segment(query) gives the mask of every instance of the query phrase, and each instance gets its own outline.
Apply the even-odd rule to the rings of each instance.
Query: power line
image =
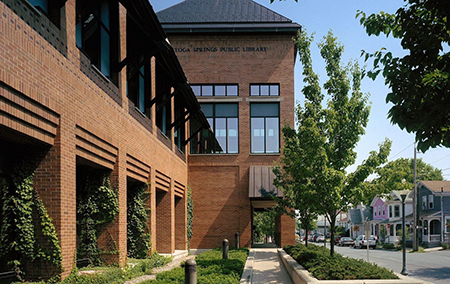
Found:
[[[390,158],[388,162],[392,161],[392,160],[403,152],[407,149],[413,145],[414,145],[414,142],[408,146],[395,155]]]
[[[433,164],[444,159],[448,157],[450,157],[450,153],[449,155],[443,157],[438,159],[438,160],[435,161],[430,164]]]

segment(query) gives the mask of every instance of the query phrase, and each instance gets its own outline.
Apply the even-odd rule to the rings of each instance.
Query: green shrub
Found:
[[[450,249],[450,245],[446,243],[441,243],[441,245],[443,249],[443,250],[447,250]]]
[[[364,261],[355,259],[347,258],[337,253],[336,252],[332,258],[328,249],[321,246],[309,246],[307,247],[302,244],[298,244],[294,246],[290,245],[284,246],[284,250],[296,260],[301,265],[311,273],[315,277],[320,280],[340,280],[363,279],[399,279],[392,271]]]
[[[235,249],[229,251],[229,259],[225,260],[222,259],[222,250],[220,248],[208,251],[201,254],[196,257],[197,269],[197,277],[198,283],[217,284],[228,284],[239,283],[249,251],[247,248]],[[144,283],[154,284],[167,283],[184,283],[184,267],[180,267],[158,274],[156,281],[149,281]]]
[[[391,250],[395,249],[395,245],[391,243],[385,243],[387,244],[383,244],[383,249],[390,250]]]

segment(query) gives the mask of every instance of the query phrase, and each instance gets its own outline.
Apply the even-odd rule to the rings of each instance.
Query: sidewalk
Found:
[[[279,258],[276,248],[252,248],[249,255],[248,259],[245,265],[244,272],[240,281],[241,284],[258,284],[273,283],[292,284],[290,277],[280,259]]]

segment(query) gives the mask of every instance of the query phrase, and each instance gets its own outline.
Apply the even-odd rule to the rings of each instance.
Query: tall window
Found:
[[[450,217],[446,217],[445,220],[446,229],[446,233],[450,233]]]
[[[434,209],[434,195],[429,195],[428,198],[429,209]]]
[[[59,28],[60,26],[60,10],[63,5],[60,1],[38,0],[28,0],[30,3],[32,5],[38,10],[43,13]]]
[[[111,78],[111,8],[109,2],[105,0],[101,1],[97,4],[94,4],[90,1],[85,1],[77,0],[77,14],[76,37],[77,46],[83,50],[90,59],[92,64],[106,76]]]
[[[216,153],[231,153],[233,154],[238,153],[238,104],[234,103],[223,103],[217,104],[209,103],[201,104],[202,110],[206,117],[214,133],[216,139],[221,149],[220,151],[217,147],[214,151]]]
[[[392,218],[393,216],[393,211],[392,213],[393,209],[392,211],[392,206],[389,206],[389,218]]]
[[[127,95],[137,108],[148,117],[150,117],[150,106],[151,90],[150,61],[144,55],[145,45],[145,41],[142,40],[141,36],[144,32],[140,28],[134,21],[132,17],[127,17],[127,57],[131,58],[127,68]]]
[[[251,103],[250,107],[251,125],[251,153],[279,153],[279,103]]]
[[[383,204],[382,209],[382,215],[385,215],[385,207]]]
[[[400,205],[395,205],[394,208],[394,217],[400,217]]]
[[[192,89],[194,92],[196,96],[202,97],[223,96],[238,96],[238,85],[236,84],[228,84],[224,85],[216,84],[210,85],[203,84],[199,85],[191,85]]]
[[[422,210],[427,210],[427,196],[422,196]]]
[[[250,95],[253,96],[279,96],[279,84],[251,84],[250,87]]]

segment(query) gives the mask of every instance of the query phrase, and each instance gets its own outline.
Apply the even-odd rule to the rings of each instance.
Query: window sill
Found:
[[[282,154],[280,153],[250,153],[250,156],[279,156]]]
[[[135,106],[134,108],[136,111],[137,112],[143,117],[145,118],[149,118],[145,115],[146,114],[142,112],[139,108]]]
[[[225,96],[221,97],[196,97],[199,103],[206,102],[240,102],[244,99],[237,97],[228,97]]]
[[[191,156],[220,156],[218,155],[223,156],[237,156],[240,154],[238,153],[207,153],[201,154],[203,153],[199,153],[195,154],[188,154]]]
[[[33,5],[27,0],[22,1],[28,6],[28,8],[38,15],[41,16],[42,16],[42,13]]]
[[[250,97],[246,98],[246,101],[253,102],[279,102],[284,101],[284,99],[280,97],[272,97],[266,96],[268,97]]]
[[[111,82],[108,77],[105,76],[95,65],[91,64],[91,68],[103,79],[109,84],[110,82],[111,84]]]

